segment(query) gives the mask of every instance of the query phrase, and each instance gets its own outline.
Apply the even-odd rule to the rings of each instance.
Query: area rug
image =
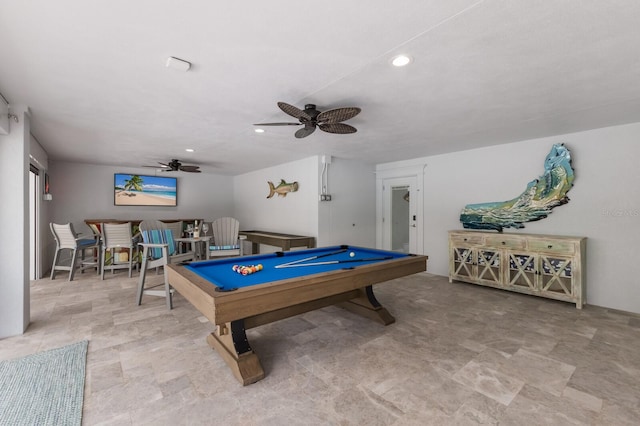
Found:
[[[21,358],[0,362],[0,425],[81,425],[88,340],[66,346],[38,353]]]

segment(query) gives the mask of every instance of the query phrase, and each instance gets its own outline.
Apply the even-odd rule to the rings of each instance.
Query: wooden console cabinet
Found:
[[[582,237],[503,233],[455,230],[449,232],[449,281],[457,280],[574,303],[579,310],[586,302],[586,238]]]

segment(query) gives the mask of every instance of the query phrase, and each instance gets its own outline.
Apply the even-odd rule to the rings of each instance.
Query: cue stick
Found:
[[[333,252],[320,255],[313,256],[298,260],[285,263],[278,265],[275,266],[275,268],[288,267],[286,266],[291,265],[311,260],[313,260],[328,256],[334,255],[346,252],[348,250],[347,248],[343,248],[343,249]]]
[[[299,264],[293,264],[279,265],[275,268],[284,268],[299,267],[314,266],[334,264],[356,262],[374,261],[381,260],[385,260],[392,259],[392,256],[387,256],[383,257],[379,257],[356,259],[339,260],[331,261],[315,262],[311,263]]]

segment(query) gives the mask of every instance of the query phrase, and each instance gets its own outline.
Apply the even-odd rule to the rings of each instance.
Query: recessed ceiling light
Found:
[[[265,131],[264,129],[258,128],[254,130],[257,133],[264,133]]]
[[[190,148],[185,149],[186,152],[195,152],[195,150]]]
[[[399,55],[395,57],[394,57],[391,62],[394,66],[398,67],[402,67],[407,65],[412,62],[412,58],[410,56],[404,55]]]

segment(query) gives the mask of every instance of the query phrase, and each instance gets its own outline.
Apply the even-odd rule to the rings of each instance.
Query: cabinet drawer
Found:
[[[484,235],[462,234],[450,234],[450,241],[455,245],[484,244]]]
[[[524,249],[526,244],[526,240],[522,237],[518,237],[498,235],[486,236],[485,244],[490,247],[500,248],[500,247],[516,249]]]
[[[575,244],[571,241],[532,239],[528,241],[528,246],[530,250],[551,253],[558,253],[567,255],[571,255],[575,253]]]

